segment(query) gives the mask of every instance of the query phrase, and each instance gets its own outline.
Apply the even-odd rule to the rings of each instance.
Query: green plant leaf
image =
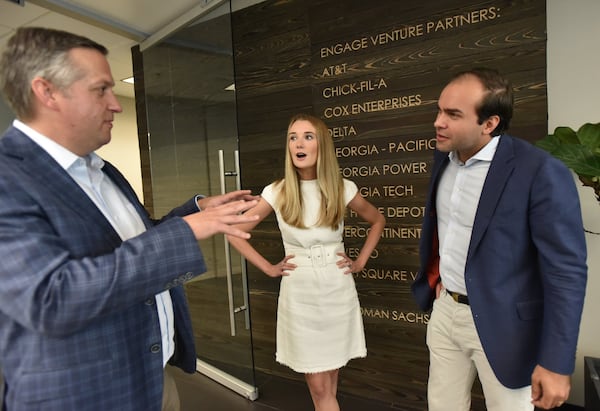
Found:
[[[546,151],[563,162],[570,169],[578,176],[583,185],[593,188],[597,200],[600,202],[600,183],[598,179],[600,178],[600,123],[586,123],[579,128],[577,132],[568,127],[557,127],[552,135],[548,135],[542,139],[537,141],[535,145]]]
[[[580,127],[577,133],[580,143],[588,147],[592,152],[596,152],[600,147],[600,123],[593,124],[591,123],[586,123]]]
[[[580,142],[576,132],[572,128],[563,126],[558,126],[555,130],[553,135],[563,144],[579,144]]]
[[[578,175],[591,176],[589,177],[600,176],[600,155],[595,154],[586,146],[571,144],[563,144],[551,153],[563,162]]]
[[[553,135],[548,135],[545,137],[535,142],[535,145],[548,152],[552,154],[560,148],[561,144],[560,140],[555,136]]]

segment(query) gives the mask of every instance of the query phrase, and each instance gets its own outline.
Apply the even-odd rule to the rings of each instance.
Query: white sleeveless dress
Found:
[[[300,373],[315,373],[342,368],[351,358],[366,357],[366,348],[363,324],[357,292],[352,274],[344,274],[345,270],[337,267],[335,263],[342,258],[335,253],[344,251],[343,241],[343,225],[336,230],[325,227],[314,227],[319,215],[320,195],[316,180],[301,181],[302,196],[304,203],[304,219],[307,229],[301,229],[290,226],[284,222],[275,206],[276,195],[274,184],[265,187],[261,195],[275,210],[280,231],[287,255],[296,255],[290,261],[299,266],[288,275],[281,278],[277,317],[276,361]],[[358,191],[356,184],[344,178],[344,198],[346,206]]]

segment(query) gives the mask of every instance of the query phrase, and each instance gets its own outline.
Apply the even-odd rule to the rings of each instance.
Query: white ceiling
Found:
[[[116,94],[134,98],[133,85],[125,83],[119,80],[132,76],[131,47],[154,38],[185,19],[189,12],[223,1],[209,0],[91,0],[20,0],[25,5],[20,5],[11,0],[0,0],[0,54],[9,38],[19,26],[40,26],[64,30],[88,37],[110,49],[108,58],[116,84],[115,89]]]

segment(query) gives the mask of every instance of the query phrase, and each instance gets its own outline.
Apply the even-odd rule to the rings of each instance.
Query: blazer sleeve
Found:
[[[538,252],[538,262],[544,290],[544,303],[542,333],[539,350],[539,364],[548,369],[563,374],[572,374],[575,364],[575,356],[587,280],[586,245],[580,208],[579,197],[574,181],[573,175],[564,165],[554,158],[550,158],[540,168],[531,191],[532,201],[530,212],[530,229],[532,239]]]
[[[51,336],[62,336],[77,332],[100,316],[110,315],[163,291],[179,285],[206,270],[203,256],[191,229],[180,217],[173,216],[160,224],[133,238],[122,242],[97,211],[83,208],[88,204],[76,196],[84,196],[83,192],[72,191],[71,197],[57,192],[57,188],[65,189],[65,184],[52,187],[27,173],[0,179],[0,261],[0,282],[0,311],[26,328]],[[2,167],[5,173],[16,173],[17,168]],[[68,198],[72,201],[64,201],[60,199]]]

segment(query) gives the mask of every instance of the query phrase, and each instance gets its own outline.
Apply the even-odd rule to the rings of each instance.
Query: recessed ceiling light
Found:
[[[134,78],[132,75],[131,77],[125,78],[120,81],[131,84],[134,84]]]

